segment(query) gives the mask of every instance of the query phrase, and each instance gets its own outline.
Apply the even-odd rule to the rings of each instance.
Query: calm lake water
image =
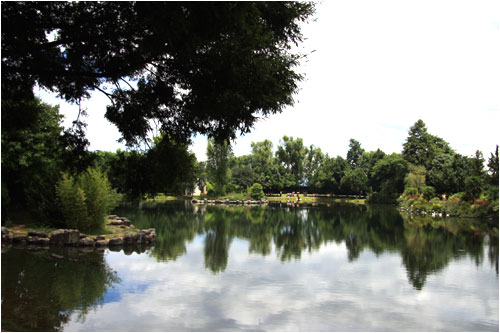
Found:
[[[185,201],[146,208],[119,208],[116,213],[130,218],[138,228],[155,227],[158,237],[155,247],[138,249],[107,249],[101,252],[80,253],[77,248],[55,256],[49,251],[29,251],[25,249],[2,248],[1,301],[2,330],[129,331],[443,331],[499,331],[498,239],[488,234],[488,222],[471,220],[419,218],[404,217],[393,207],[342,205],[314,207],[230,207],[193,205]]]

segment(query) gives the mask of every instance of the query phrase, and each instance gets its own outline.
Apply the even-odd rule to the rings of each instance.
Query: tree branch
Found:
[[[115,103],[112,97],[113,95],[108,93],[104,90],[100,88],[97,86],[96,85],[95,89],[103,93],[107,98],[108,96],[108,98],[112,103],[114,107],[115,105]]]

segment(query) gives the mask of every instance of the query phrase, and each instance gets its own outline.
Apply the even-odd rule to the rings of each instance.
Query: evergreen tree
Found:
[[[490,184],[498,186],[499,184],[499,147],[497,144],[496,147],[495,154],[491,153],[491,155],[489,159],[488,160],[488,168],[489,182]]]
[[[365,151],[361,147],[361,143],[354,139],[350,139],[349,148],[349,149],[347,153],[347,160],[351,167],[351,168],[355,169],[361,166],[361,162],[362,156]]]

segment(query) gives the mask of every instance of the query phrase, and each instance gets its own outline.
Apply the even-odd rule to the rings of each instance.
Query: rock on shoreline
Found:
[[[91,237],[84,234],[80,234],[79,230],[73,229],[60,229],[53,231],[49,238],[46,233],[34,232],[30,232],[26,235],[14,235],[12,231],[5,227],[2,227],[1,232],[2,240],[2,244],[8,244],[12,243],[24,245],[35,245],[57,247],[86,247],[86,248],[129,245],[140,244],[154,244],[156,237],[155,228],[139,230],[138,234],[127,233],[122,237],[114,237],[108,240],[102,235]]]

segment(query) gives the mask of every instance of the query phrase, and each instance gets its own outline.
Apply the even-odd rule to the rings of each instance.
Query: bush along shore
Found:
[[[67,247],[100,248],[126,246],[139,244],[146,245],[153,245],[156,239],[155,228],[136,230],[129,219],[113,215],[108,217],[108,221],[107,225],[114,228],[114,232],[109,234],[92,236],[84,234],[76,229],[58,229],[51,232],[44,232],[22,229],[11,230],[5,227],[1,228],[2,246],[12,244],[22,246],[55,247]]]
[[[479,218],[498,221],[498,199],[492,202],[481,199],[476,199],[472,201],[464,200],[464,193],[458,193],[447,198],[435,198],[426,199],[422,194],[410,195],[407,196],[403,195],[398,199],[400,210],[409,214],[422,215],[426,215],[434,217],[448,217],[471,218]]]

